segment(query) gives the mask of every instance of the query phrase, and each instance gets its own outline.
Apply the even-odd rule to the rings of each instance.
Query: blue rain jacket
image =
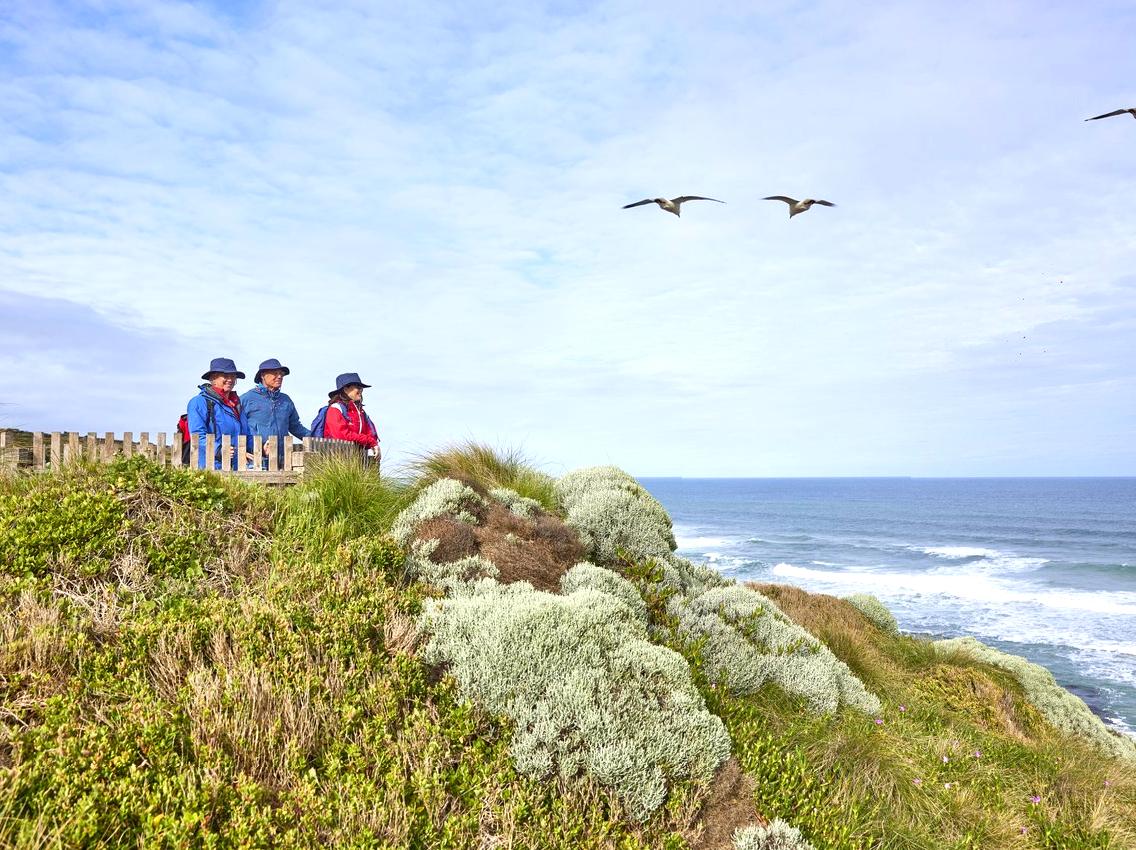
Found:
[[[244,405],[240,406],[239,417],[217,394],[210,384],[202,384],[199,388],[199,394],[187,403],[188,425],[190,434],[205,435],[212,432],[216,437],[213,469],[221,469],[221,435],[228,434],[232,438],[231,443],[235,451],[231,466],[234,470],[244,467],[244,458],[237,436],[249,434],[249,425],[244,414]],[[205,461],[206,448],[204,438],[199,445],[198,468],[208,468]],[[246,443],[243,451],[251,451],[251,438]],[[210,417],[208,401],[213,401]]]
[[[273,391],[259,383],[241,396],[241,409],[248,422],[250,436],[273,437],[280,438],[277,449],[279,463],[283,463],[284,448],[283,441],[289,434],[302,438],[310,435],[310,430],[301,422],[296,407],[288,395],[279,390]]]

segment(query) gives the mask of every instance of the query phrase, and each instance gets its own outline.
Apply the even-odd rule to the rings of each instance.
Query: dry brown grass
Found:
[[[732,837],[735,831],[748,825],[765,825],[768,821],[756,811],[754,796],[755,786],[753,778],[744,773],[736,758],[732,757],[719,768],[697,814],[697,820],[683,830],[683,835],[692,850],[733,850]]]
[[[188,713],[194,745],[219,748],[232,758],[237,769],[277,792],[291,787],[297,777],[293,761],[314,756],[336,732],[336,716],[332,705],[344,688],[340,661],[323,659],[311,652],[288,659],[293,668],[286,680],[244,658],[225,632],[215,631],[208,653],[211,665],[200,665],[188,673]]]
[[[498,567],[500,583],[528,582],[539,590],[558,591],[562,574],[584,558],[584,551],[575,532],[558,518],[536,510],[531,518],[518,517],[494,499],[487,499],[487,506],[479,507],[477,525],[463,523],[449,517],[441,517],[422,523],[415,534],[419,540],[435,539],[439,541],[430,558],[437,563],[447,563],[476,554],[486,557]]]

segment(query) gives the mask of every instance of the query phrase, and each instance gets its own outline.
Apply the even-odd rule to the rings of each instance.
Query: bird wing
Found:
[[[694,200],[707,200],[722,203],[726,203],[720,200],[701,196],[681,196],[671,200],[676,204],[680,204],[687,201]]]
[[[824,200],[816,200],[815,203],[818,204],[830,207],[834,207],[835,205],[834,203]]]
[[[626,205],[621,208],[625,209],[635,207],[646,204],[654,203],[654,199],[643,199],[643,200]]]
[[[1103,118],[1111,117],[1127,113],[1130,111],[1127,109],[1119,109],[1114,111],[1093,117],[1085,120],[1097,120]]]
[[[786,196],[769,196],[762,199],[769,200],[777,200],[782,201],[794,206],[797,202],[798,204],[797,200]]]

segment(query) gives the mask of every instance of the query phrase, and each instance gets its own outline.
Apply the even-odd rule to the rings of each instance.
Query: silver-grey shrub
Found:
[[[407,554],[405,569],[410,578],[443,588],[450,588],[456,583],[470,582],[483,578],[495,578],[499,573],[498,567],[488,559],[480,555],[469,556],[442,564],[432,561],[431,556],[439,544],[439,539],[413,541]]]
[[[515,724],[512,752],[518,771],[538,778],[554,772],[567,778],[584,772],[614,790],[635,819],[644,819],[665,800],[668,782],[685,777],[707,782],[730,751],[730,740],[721,720],[707,710],[684,659],[673,651],[650,643],[644,625],[621,598],[586,586],[564,596],[536,591],[524,581],[504,586],[490,579],[456,587],[451,598],[428,601],[421,622],[431,637],[423,655],[428,662],[447,664],[465,697],[493,712],[508,716]]]
[[[893,634],[898,634],[898,624],[895,618],[888,609],[878,598],[871,594],[858,593],[843,598],[856,608],[883,631]]]
[[[798,829],[779,819],[775,820],[765,826],[751,826],[737,830],[733,837],[735,850],[814,850],[813,845],[805,840]]]
[[[1027,697],[1047,721],[1063,733],[1088,741],[1112,756],[1136,762],[1136,741],[1111,731],[1088,707],[1083,701],[1060,686],[1049,670],[1022,657],[998,650],[969,637],[936,641],[934,645],[937,652],[943,655],[961,654],[998,667],[1011,673],[1024,689]]]
[[[392,536],[404,547],[408,546],[414,536],[417,525],[440,516],[451,516],[461,521],[476,524],[476,519],[469,509],[486,504],[484,499],[473,489],[453,479],[446,478],[436,481],[423,490],[412,504],[402,511],[394,521],[391,531]]]
[[[673,552],[676,546],[670,518],[663,506],[631,476],[614,466],[586,468],[572,472],[557,480],[554,491],[566,511],[568,525],[576,529],[590,558],[600,563],[613,563],[620,548],[638,559],[663,557]]]
[[[635,585],[614,571],[594,565],[588,562],[581,562],[569,570],[561,579],[561,591],[567,595],[581,589],[588,588],[603,592],[624,602],[635,615],[645,625],[648,620],[647,606]]]
[[[531,518],[534,512],[542,507],[537,500],[523,496],[509,488],[496,488],[489,491],[489,495],[517,516],[524,518]]]
[[[678,634],[690,641],[703,640],[704,670],[711,679],[739,695],[753,694],[770,680],[789,693],[804,697],[816,713],[831,713],[843,704],[868,714],[877,713],[881,706],[879,699],[868,691],[854,673],[821,642],[791,620],[768,598],[750,588],[732,585],[709,590],[690,600],[672,599],[668,608],[679,620]]]

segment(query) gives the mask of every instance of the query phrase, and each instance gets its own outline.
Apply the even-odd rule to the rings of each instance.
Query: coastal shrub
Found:
[[[561,588],[563,593],[568,595],[580,589],[589,588],[605,593],[624,602],[640,621],[645,625],[648,619],[647,606],[634,584],[614,571],[594,565],[588,562],[581,562],[569,570],[561,579]]]
[[[814,846],[804,839],[799,830],[780,819],[776,819],[764,826],[751,826],[738,830],[733,837],[735,850],[814,850]]]
[[[890,634],[898,634],[898,625],[896,619],[882,602],[872,594],[861,593],[843,597],[846,601],[855,607],[877,626],[882,630]]]
[[[627,552],[637,558],[661,557],[672,553],[676,546],[670,518],[661,504],[631,476],[614,466],[586,468],[569,473],[556,481],[556,493],[565,509],[567,523],[577,530],[590,558],[599,563],[614,563],[620,551]]]
[[[420,489],[439,479],[452,478],[467,484],[476,484],[488,491],[494,489],[509,489],[540,504],[544,510],[554,514],[558,508],[552,477],[534,468],[520,450],[511,448],[496,449],[481,443],[467,440],[417,458],[410,463],[410,470],[416,475],[415,488]]]
[[[446,478],[434,482],[424,489],[412,504],[399,513],[392,526],[391,533],[401,546],[409,546],[418,524],[440,516],[450,516],[470,524],[477,524],[476,515],[472,512],[485,505],[484,499],[470,487],[454,479]]]
[[[727,687],[735,694],[754,694],[769,680],[788,692],[805,698],[815,713],[831,713],[843,704],[865,713],[879,712],[880,700],[869,692],[851,670],[817,639],[787,618],[770,599],[751,589],[734,585],[709,590],[690,600],[673,599],[669,607],[678,620],[678,634],[690,641],[700,643],[703,669],[712,680]]]
[[[0,574],[30,577],[55,573],[75,579],[92,579],[110,574],[117,563],[126,559],[139,568],[133,571],[154,576],[198,580],[222,559],[248,555],[247,541],[231,548],[227,532],[244,521],[238,515],[247,509],[256,514],[267,505],[262,496],[226,485],[218,476],[162,467],[139,456],[103,465],[69,465],[64,472],[10,483],[0,495]]]
[[[541,509],[541,503],[534,499],[522,496],[510,488],[499,487],[490,490],[488,495],[502,504],[515,515],[524,518],[531,518],[536,510]]]
[[[95,575],[105,571],[119,546],[120,536],[128,522],[123,504],[116,498],[113,489],[104,485],[101,489],[71,489],[65,482],[45,479],[44,484],[21,494],[0,494],[0,567],[9,575],[38,575],[64,563],[83,575]]]
[[[556,773],[565,779],[584,773],[615,792],[634,819],[643,820],[664,802],[669,782],[685,779],[708,782],[718,765],[729,756],[730,743],[720,719],[708,712],[682,656],[649,642],[645,628],[621,598],[584,587],[564,596],[541,592],[522,582],[504,586],[488,579],[456,589],[452,598],[428,601],[422,616],[423,630],[431,636],[422,656],[429,662],[445,663],[466,697],[490,712],[511,718],[515,726],[512,751],[517,771],[537,778]]]
[[[476,554],[441,563],[434,562],[431,557],[439,542],[437,539],[413,541],[406,559],[407,574],[411,579],[421,581],[442,588],[450,588],[456,583],[472,581],[482,578],[495,578],[499,575],[498,567],[486,558]]]
[[[938,640],[934,645],[939,654],[947,656],[959,654],[1009,671],[1024,688],[1027,697],[1046,720],[1063,733],[1086,740],[1112,756],[1130,761],[1136,761],[1136,742],[1111,731],[1091,711],[1083,701],[1060,686],[1050,671],[1021,657],[992,648],[970,637]]]

